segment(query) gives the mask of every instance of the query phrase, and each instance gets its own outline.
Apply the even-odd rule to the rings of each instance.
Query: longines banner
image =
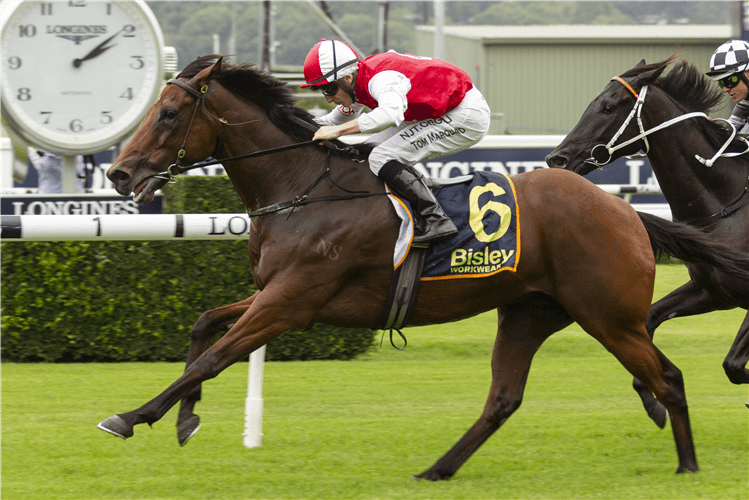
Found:
[[[116,196],[98,196],[94,194],[68,195],[36,195],[2,196],[0,202],[2,215],[88,215],[123,214],[162,214],[163,197],[161,194],[157,195],[152,202],[145,204],[136,204],[131,197]]]

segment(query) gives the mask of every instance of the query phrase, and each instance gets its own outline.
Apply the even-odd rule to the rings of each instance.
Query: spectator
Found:
[[[62,157],[37,148],[29,147],[28,152],[29,160],[37,171],[38,175],[38,188],[40,194],[49,194],[62,193],[62,181],[63,159]],[[76,186],[76,193],[85,193],[86,168],[84,163],[83,156],[78,155],[76,158],[76,171],[77,175]]]

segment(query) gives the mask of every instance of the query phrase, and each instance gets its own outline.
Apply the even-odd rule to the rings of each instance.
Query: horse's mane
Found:
[[[684,113],[697,112],[702,112],[708,115],[723,101],[723,93],[709,78],[704,75],[695,67],[684,61],[676,63],[671,71],[664,75],[661,74],[676,57],[675,53],[666,60],[650,64],[642,64],[623,73],[621,78],[637,76],[647,72],[655,70],[655,79],[645,83],[659,88],[673,99],[680,107]],[[701,119],[691,121],[704,135],[714,147],[720,147],[725,143],[730,133],[721,122]],[[741,150],[746,148],[745,143],[734,140],[733,146]]]
[[[219,83],[233,93],[256,104],[268,114],[270,121],[297,142],[310,141],[314,133],[310,130],[294,122],[291,117],[295,117],[310,123],[315,124],[313,117],[308,111],[296,105],[296,99],[291,88],[284,82],[248,63],[236,65],[223,61],[222,70],[215,78]],[[213,54],[199,57],[188,65],[176,78],[191,79],[206,68],[214,64],[221,56]],[[369,151],[364,148],[356,146],[365,156]]]

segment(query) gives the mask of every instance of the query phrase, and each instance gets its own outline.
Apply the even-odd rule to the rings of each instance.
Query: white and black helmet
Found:
[[[710,71],[706,74],[716,80],[721,80],[735,73],[742,73],[749,68],[749,43],[742,40],[729,40],[716,49],[710,60]]]

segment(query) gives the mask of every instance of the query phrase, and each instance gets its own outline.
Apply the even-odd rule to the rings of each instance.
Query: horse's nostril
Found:
[[[556,168],[564,168],[567,163],[566,159],[562,156],[556,155],[550,155],[546,157],[546,162],[549,167]]]
[[[130,174],[116,168],[111,170],[108,174],[109,179],[116,184],[120,184],[127,183],[130,179]]]

